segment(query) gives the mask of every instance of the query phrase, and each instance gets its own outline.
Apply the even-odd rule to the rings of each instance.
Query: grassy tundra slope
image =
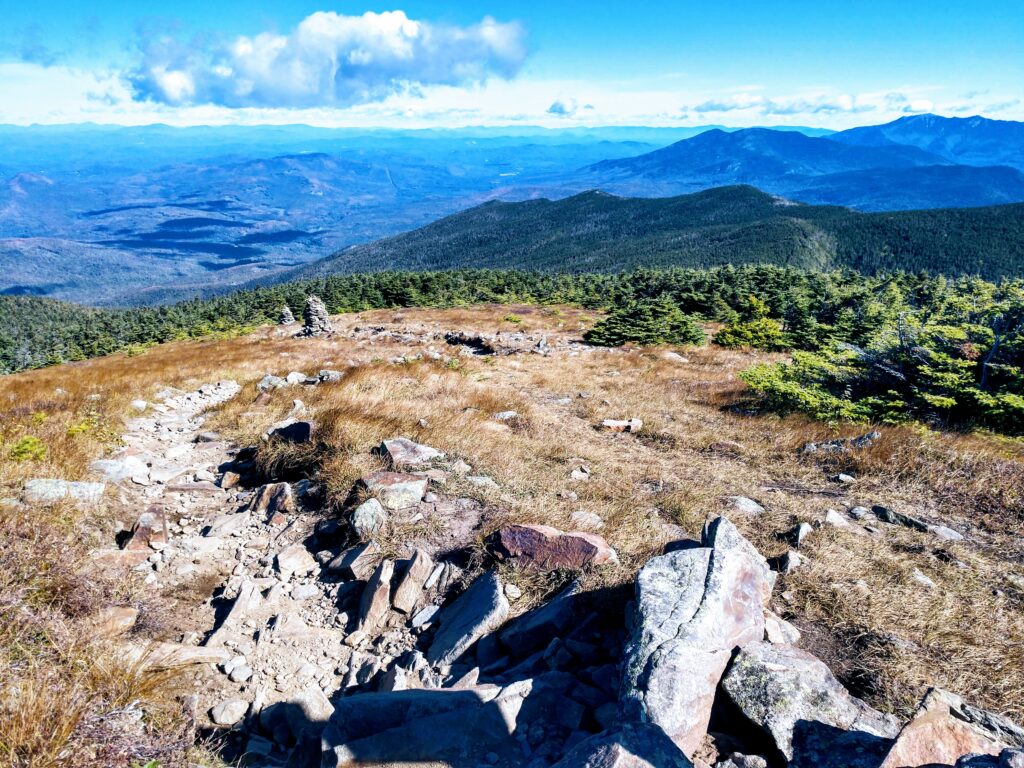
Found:
[[[800,456],[799,446],[834,434],[805,419],[752,414],[738,373],[753,363],[781,356],[710,347],[679,349],[690,362],[667,358],[657,349],[595,349],[502,357],[458,356],[440,342],[446,361],[387,362],[398,356],[423,352],[433,334],[448,331],[544,333],[553,344],[576,338],[598,318],[586,310],[485,305],[470,309],[379,311],[335,317],[335,336],[303,340],[272,326],[234,339],[171,342],[129,358],[118,355],[0,378],[0,498],[15,495],[31,477],[87,478],[89,460],[115,445],[132,398],[149,398],[166,385],[188,389],[216,379],[235,378],[243,392],[212,414],[208,425],[242,445],[258,443],[261,432],[291,410],[296,391],[282,388],[257,401],[255,383],[266,373],[344,368],[342,381],[303,389],[301,396],[320,428],[317,452],[272,451],[261,456],[266,465],[313,477],[327,486],[324,516],[331,516],[356,478],[379,465],[368,451],[383,439],[404,434],[464,460],[499,484],[493,492],[452,477],[457,493],[477,496],[492,512],[491,527],[509,519],[570,528],[572,512],[591,511],[603,520],[602,533],[620,554],[622,565],[583,574],[589,585],[626,583],[670,538],[697,533],[707,516],[725,511],[769,558],[788,550],[782,535],[797,523],[819,521],[827,510],[881,504],[958,530],[964,541],[943,541],[909,528],[880,524],[871,530],[820,527],[802,544],[806,566],[780,578],[772,608],[801,627],[804,645],[825,659],[846,684],[877,706],[906,715],[926,685],[941,685],[1014,717],[1024,716],[1024,546],[1018,532],[1024,515],[1024,451],[1019,442],[887,426],[874,446],[837,460]],[[52,765],[68,749],[78,765],[131,766],[158,758],[163,766],[183,763],[188,741],[175,697],[196,689],[192,677],[154,677],[114,657],[82,627],[104,605],[134,605],[143,611],[134,638],[180,640],[215,585],[197,582],[188,589],[156,590],[130,575],[83,576],[90,548],[113,539],[117,520],[134,519],[111,492],[99,511],[0,505],[0,687],[24,693],[0,700],[0,740],[7,765]],[[510,570],[502,576],[524,590],[517,612],[534,603],[557,584]],[[601,418],[643,418],[641,433],[612,435],[593,428]],[[120,733],[110,715],[132,704],[145,713],[140,725]],[[758,499],[767,511],[755,519],[732,510],[730,496]],[[13,448],[36,437],[46,451],[26,458]],[[589,481],[572,481],[569,471],[581,461],[592,469]],[[508,425],[494,421],[494,414],[511,409],[520,415]],[[857,477],[852,485],[830,480],[840,470]],[[210,760],[192,752],[193,764]],[[918,571],[936,585],[923,586]]]

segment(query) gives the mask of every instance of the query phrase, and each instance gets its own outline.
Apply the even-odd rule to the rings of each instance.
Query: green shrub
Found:
[[[789,348],[788,339],[777,321],[767,317],[749,321],[740,321],[729,325],[719,331],[713,338],[715,344],[725,347],[747,347],[770,351],[780,351]]]
[[[586,342],[601,346],[618,346],[630,342],[644,345],[677,344],[700,345],[706,341],[704,332],[691,317],[686,315],[668,299],[663,297],[634,303],[616,310],[583,335]]]
[[[46,457],[47,450],[46,446],[40,439],[33,436],[23,436],[16,441],[11,447],[9,451],[9,457],[15,461],[38,461]]]
[[[750,295],[743,308],[743,313],[735,318],[715,335],[713,341],[721,347],[747,347],[771,351],[778,351],[789,348],[790,344],[780,324],[769,316],[769,306],[756,296]]]

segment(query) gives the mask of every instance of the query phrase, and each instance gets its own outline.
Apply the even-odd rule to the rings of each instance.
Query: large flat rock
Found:
[[[23,491],[23,497],[26,502],[44,504],[67,500],[84,505],[96,505],[101,502],[106,487],[104,483],[68,481],[60,479],[39,478],[26,481]]]
[[[547,525],[524,525],[513,524],[504,527],[497,532],[495,546],[496,554],[503,559],[513,562],[520,566],[543,570],[551,570],[561,568],[578,570],[590,565],[599,565],[619,562],[614,549],[598,534],[578,531],[564,532]]]

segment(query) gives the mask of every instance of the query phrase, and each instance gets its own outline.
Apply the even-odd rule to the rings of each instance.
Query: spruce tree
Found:
[[[618,346],[630,342],[642,345],[675,344],[704,344],[705,334],[692,318],[682,313],[680,309],[666,297],[636,302],[614,311],[583,336],[588,343],[603,346]]]

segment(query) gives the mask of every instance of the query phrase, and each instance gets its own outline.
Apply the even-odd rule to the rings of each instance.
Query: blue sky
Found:
[[[193,0],[8,3],[0,36],[0,122],[165,122],[176,124],[231,122],[305,122],[328,125],[596,124],[797,124],[839,128],[884,121],[917,111],[1024,119],[1024,3],[996,0],[970,8],[964,2],[861,2],[580,2],[564,0],[462,3]]]

